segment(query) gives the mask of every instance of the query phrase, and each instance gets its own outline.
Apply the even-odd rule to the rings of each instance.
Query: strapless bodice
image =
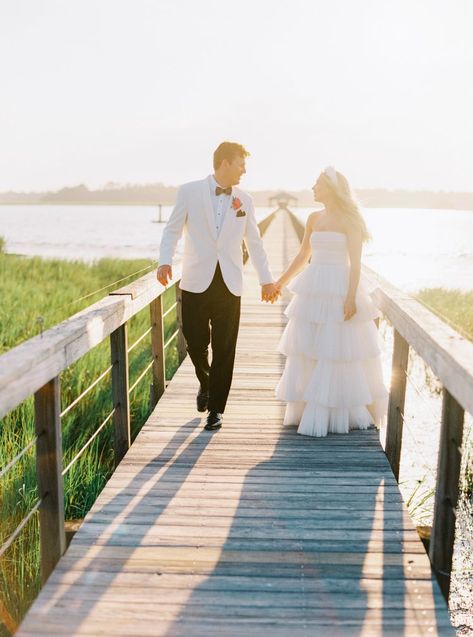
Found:
[[[316,231],[312,233],[310,238],[312,250],[311,264],[339,264],[346,265],[348,261],[347,242],[346,235],[340,232],[324,231]]]

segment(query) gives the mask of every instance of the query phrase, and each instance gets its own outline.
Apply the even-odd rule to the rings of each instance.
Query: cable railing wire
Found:
[[[422,399],[424,405],[427,406],[429,414],[428,415],[436,422],[439,418],[439,414],[435,414],[432,410],[431,406],[429,402],[425,396],[414,382],[411,377],[408,373],[404,371],[404,375],[405,374],[408,381],[417,393],[418,397]],[[461,453],[463,450],[463,446],[458,444],[455,440],[452,440],[456,446]]]
[[[145,272],[156,268],[155,264],[152,264],[134,272],[111,283],[78,298],[58,308],[50,308],[56,312],[60,312],[82,301],[92,297],[99,293],[104,291],[120,283]],[[44,321],[43,317],[39,316],[37,321],[41,326],[41,332],[43,325]]]
[[[179,302],[176,302],[170,306],[163,314],[162,318],[164,319],[168,314],[177,307],[178,303]]]
[[[178,328],[167,341],[164,345],[163,349],[166,349],[172,341],[176,338],[179,333],[179,328]]]
[[[416,456],[419,457],[419,452],[417,451],[421,446],[419,442],[416,438],[411,428],[408,424],[408,421],[404,412],[399,407],[399,411],[403,420],[403,431],[407,431],[411,439],[414,443],[414,448],[416,451]],[[435,480],[436,476],[433,471],[429,465],[423,464],[422,466],[428,471]]]
[[[70,469],[95,439],[112,418],[115,411],[115,407],[108,415],[98,428],[89,439],[83,446],[76,454],[66,467],[62,470],[62,475],[65,476]]]
[[[128,349],[128,353],[129,353],[134,349],[135,349],[140,342],[150,334],[153,328],[152,326],[146,330]]]
[[[96,290],[74,300],[58,309],[64,309],[81,301],[91,297],[116,285],[128,279],[144,272],[156,268],[155,264],[151,264],[147,266],[113,282]]]
[[[34,447],[39,437],[38,434],[7,464],[0,470],[0,479],[13,467],[17,464],[26,453],[33,447]]]
[[[412,376],[408,372],[404,371],[407,380],[411,386],[415,391],[419,398],[421,398],[425,406],[427,406],[430,416],[435,420],[439,419],[439,415],[434,413],[429,402],[425,396],[419,388],[412,379]]]
[[[138,378],[129,389],[129,393],[131,393],[137,386],[145,376],[152,367],[155,361],[151,361],[146,367],[144,371],[142,372]]]
[[[60,413],[60,417],[64,416],[84,398],[105,376],[109,374],[113,367],[111,364],[103,373],[76,398],[73,402]]]
[[[43,499],[39,499],[29,512],[23,519],[6,541],[0,548],[0,559],[4,554],[10,547],[17,538],[23,529],[27,524],[40,507],[45,498],[41,498]]]

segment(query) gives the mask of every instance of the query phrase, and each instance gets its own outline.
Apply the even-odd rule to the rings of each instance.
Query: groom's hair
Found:
[[[245,149],[243,145],[237,143],[225,141],[218,146],[214,153],[213,158],[213,165],[215,170],[217,170],[225,159],[230,163],[237,157],[241,157],[245,158],[251,154]]]

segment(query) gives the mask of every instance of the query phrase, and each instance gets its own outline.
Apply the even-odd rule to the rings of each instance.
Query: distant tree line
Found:
[[[149,184],[131,184],[121,185],[114,182],[110,182],[100,189],[91,190],[84,184],[63,188],[57,191],[43,192],[10,192],[0,193],[0,204],[83,204],[172,205],[175,200],[177,188],[159,183]],[[391,190],[378,188],[357,190],[357,194],[362,204],[367,207],[437,208],[473,210],[473,193],[434,191]],[[251,192],[256,206],[268,206],[269,197],[276,194],[275,190]],[[313,205],[312,191],[294,191],[290,193],[298,199],[298,206],[309,207]]]

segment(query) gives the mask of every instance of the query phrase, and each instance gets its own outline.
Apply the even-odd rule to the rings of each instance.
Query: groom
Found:
[[[231,384],[240,315],[240,305],[243,281],[242,240],[244,239],[251,259],[257,272],[262,289],[262,299],[271,302],[277,299],[279,292],[274,284],[255,217],[255,212],[251,197],[237,186],[245,171],[245,159],[249,154],[241,144],[223,141],[216,150],[213,157],[214,173],[205,179],[184,184],[178,190],[176,203],[162,236],[157,277],[160,283],[165,286],[172,280],[172,262],[177,242],[184,231],[185,242],[180,285],[182,292],[182,329],[200,386],[197,396],[197,409],[201,412],[208,410],[205,429],[214,430],[222,427],[222,418]],[[208,347],[211,342],[212,362],[208,361]]]

